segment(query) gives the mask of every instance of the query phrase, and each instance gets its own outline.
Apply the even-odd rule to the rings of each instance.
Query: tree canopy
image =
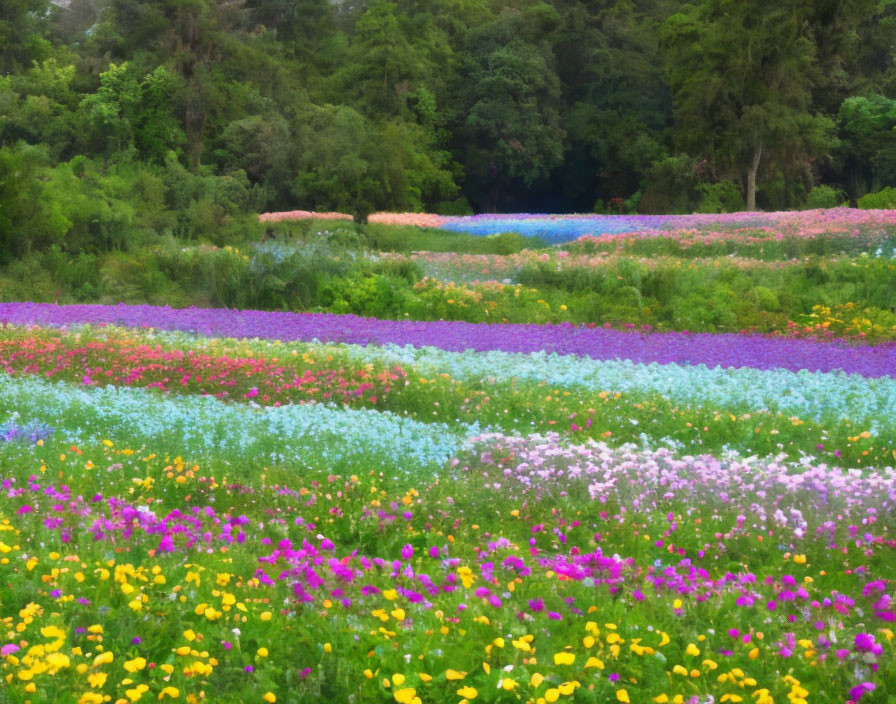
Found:
[[[253,209],[343,209],[361,216],[373,210],[422,210],[449,213],[496,211],[684,211],[739,208],[803,208],[816,186],[834,187],[850,201],[896,183],[896,65],[892,48],[896,3],[888,1],[722,0],[501,0],[70,0],[8,0],[0,9],[0,224],[5,242],[32,232],[15,251],[52,242],[82,248],[118,241],[107,234],[124,225],[151,233],[194,233],[216,227],[233,214]],[[69,187],[104,204],[91,222],[80,224]],[[142,206],[153,202],[163,214],[146,213]]]

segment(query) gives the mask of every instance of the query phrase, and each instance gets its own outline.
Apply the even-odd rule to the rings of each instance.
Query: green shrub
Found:
[[[735,183],[729,180],[724,180],[717,183],[702,183],[697,186],[697,190],[700,195],[697,210],[701,213],[724,213],[740,211],[744,209],[744,203],[740,190]]]
[[[896,188],[891,187],[887,187],[875,193],[870,193],[858,199],[858,208],[867,210],[878,209],[896,209]]]
[[[777,294],[769,288],[764,286],[757,286],[753,291],[757,306],[760,310],[772,312],[780,311],[781,305]]]
[[[805,207],[808,209],[826,209],[840,207],[844,205],[846,200],[845,191],[828,185],[819,185],[812,188],[807,197]]]

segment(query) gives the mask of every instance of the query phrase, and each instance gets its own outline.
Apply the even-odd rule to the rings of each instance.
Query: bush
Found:
[[[700,197],[697,209],[701,213],[724,213],[740,211],[744,209],[744,204],[740,190],[735,183],[729,180],[724,180],[717,183],[701,183],[697,187]]]
[[[806,209],[826,209],[840,207],[844,205],[846,201],[846,197],[843,190],[827,185],[817,185],[809,193],[806,200]]]
[[[890,187],[886,187],[880,191],[868,194],[858,199],[858,207],[865,210],[880,209],[896,209],[896,188]]]

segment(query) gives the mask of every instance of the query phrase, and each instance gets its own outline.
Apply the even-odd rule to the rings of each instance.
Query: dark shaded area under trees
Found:
[[[360,0],[57,0],[5,0],[0,6],[0,252],[5,260],[56,245],[73,252],[121,248],[160,233],[188,239],[208,236],[251,212],[282,209],[339,210],[362,216],[376,210],[441,212],[683,212],[835,206],[896,185],[896,3],[889,0],[700,0],[689,4],[664,0]]]

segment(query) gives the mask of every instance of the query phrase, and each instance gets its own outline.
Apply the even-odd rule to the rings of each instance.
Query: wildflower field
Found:
[[[330,244],[313,250],[316,271],[358,261],[377,267],[343,285],[346,307],[180,308],[109,300],[0,303],[0,703],[28,703],[243,702],[552,703],[896,703],[896,236],[896,218],[887,210],[663,219],[538,217],[442,219],[437,216],[371,216],[371,223],[456,229],[458,234],[420,232],[400,247],[392,230],[369,230],[365,245]],[[231,264],[263,278],[282,262],[296,262],[320,243],[282,239],[255,248],[185,247],[167,262],[195,273]],[[646,299],[681,307],[703,281],[738,284],[729,309],[766,325],[658,324]],[[390,290],[377,278],[363,293],[364,277],[401,278],[409,266],[424,273],[386,315],[369,317]],[[630,294],[630,320],[609,322],[581,301],[602,286],[606,300]],[[501,253],[508,229],[541,245]],[[319,241],[332,243],[340,215],[329,214]],[[289,213],[265,217],[278,226],[291,220]]]

